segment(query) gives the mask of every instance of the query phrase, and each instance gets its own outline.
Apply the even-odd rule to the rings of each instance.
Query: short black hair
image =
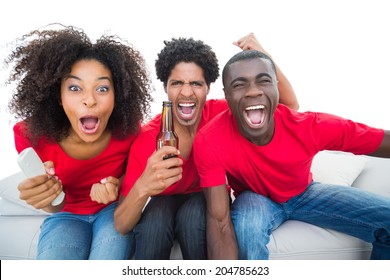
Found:
[[[217,57],[213,50],[201,40],[195,40],[192,38],[174,38],[170,41],[164,41],[165,46],[158,55],[155,65],[157,78],[166,86],[172,70],[179,62],[193,62],[203,69],[205,81],[209,85],[219,77],[219,69]]]
[[[222,72],[222,77],[223,81],[225,80],[225,76],[227,71],[231,64],[240,61],[255,58],[260,58],[269,60],[271,63],[272,68],[276,75],[276,67],[272,59],[266,54],[262,52],[255,50],[244,50],[231,57],[225,65]]]

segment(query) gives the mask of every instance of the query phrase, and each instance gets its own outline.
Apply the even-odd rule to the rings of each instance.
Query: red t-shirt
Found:
[[[121,192],[125,197],[143,172],[146,166],[148,158],[156,149],[156,138],[160,130],[161,118],[161,114],[157,114],[153,119],[143,126],[140,133],[134,142],[130,150],[129,160],[125,177],[122,185]],[[191,151],[187,160],[183,159],[183,163],[182,167],[183,171],[181,180],[164,190],[160,195],[184,194],[201,191],[199,184],[199,176],[193,158],[193,152]],[[205,105],[202,112],[202,117],[198,127],[198,131],[201,128],[218,114],[228,108],[227,101],[222,99],[220,100],[208,100]]]
[[[33,147],[43,162],[49,161],[53,161],[56,175],[62,182],[64,191],[66,194],[66,202],[62,211],[77,214],[95,214],[107,205],[92,201],[90,197],[90,191],[93,184],[108,176],[112,176],[119,179],[124,173],[130,146],[136,135],[131,135],[124,139],[117,139],[112,137],[106,149],[96,157],[85,160],[81,160],[75,159],[66,154],[57,142],[49,141],[45,138],[40,139],[35,147]],[[25,137],[26,129],[26,123],[20,122],[14,126],[14,133],[16,149],[19,153],[26,148],[32,146],[31,142]]]
[[[361,154],[368,154],[373,152],[379,147],[384,135],[384,130],[374,128],[329,114],[308,112],[302,113],[291,110],[283,105],[279,104],[275,113],[275,132],[273,138],[269,144],[262,146],[258,146],[250,142],[239,133],[234,117],[229,110],[222,113],[200,131],[198,133],[194,141],[194,148],[195,160],[198,170],[202,187],[211,187],[225,184],[226,177],[231,188],[237,193],[246,190],[251,190],[262,195],[266,196],[279,203],[284,202],[296,195],[302,193],[312,180],[310,169],[313,157],[321,150],[336,150]]]

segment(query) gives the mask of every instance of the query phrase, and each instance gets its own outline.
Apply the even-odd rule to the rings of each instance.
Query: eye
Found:
[[[75,85],[71,85],[68,87],[69,91],[80,91],[81,89],[79,86]]]
[[[203,82],[197,81],[192,81],[194,82],[190,82],[190,86],[197,88],[199,88],[203,86]]]
[[[270,79],[262,79],[258,82],[262,84],[272,83],[272,80]]]
[[[243,88],[246,84],[242,82],[237,82],[233,84],[232,87],[234,89],[236,89]]]
[[[102,87],[98,87],[97,90],[99,92],[100,92],[104,93],[109,91],[109,87],[107,86],[100,86]]]
[[[171,86],[178,87],[183,85],[184,83],[181,81],[173,81],[169,84],[171,84]]]

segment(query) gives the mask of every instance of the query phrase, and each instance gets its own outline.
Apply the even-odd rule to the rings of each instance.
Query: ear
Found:
[[[223,88],[225,99],[227,99],[227,90],[226,92],[225,88]]]
[[[167,87],[165,83],[164,86],[163,85],[165,93],[167,94]]]

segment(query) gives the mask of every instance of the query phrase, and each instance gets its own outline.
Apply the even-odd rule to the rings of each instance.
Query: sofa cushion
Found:
[[[28,208],[29,207],[20,206],[22,205],[10,201],[7,199],[0,198],[0,215],[5,216],[22,216],[43,215],[48,215],[50,214],[42,210],[36,209],[32,207]]]
[[[330,260],[353,259],[369,259],[372,249],[372,245],[359,239],[333,230],[321,228],[304,222],[293,220],[288,220],[275,230],[270,237],[270,241],[267,246],[270,254],[270,259],[276,260],[279,259],[312,260]]]
[[[355,180],[363,170],[368,160],[368,158],[364,156],[358,156],[350,153],[333,151],[321,151],[314,157],[311,169],[313,176],[313,180],[322,183],[339,185],[346,186],[351,186]]]
[[[0,259],[3,260],[31,259],[35,259],[40,230],[40,226],[46,217],[47,216],[0,216],[0,238],[1,242],[0,249]]]
[[[368,161],[364,169],[360,175],[353,184],[353,187],[366,190],[375,193],[379,194],[386,197],[390,197],[390,159],[370,157],[366,156]]]
[[[35,208],[29,205],[23,200],[19,199],[19,192],[17,188],[19,182],[26,178],[25,177],[22,172],[18,172],[5,178],[0,181],[0,197],[2,198],[0,201],[0,214],[3,215],[47,215],[48,213],[42,210],[35,209]]]

